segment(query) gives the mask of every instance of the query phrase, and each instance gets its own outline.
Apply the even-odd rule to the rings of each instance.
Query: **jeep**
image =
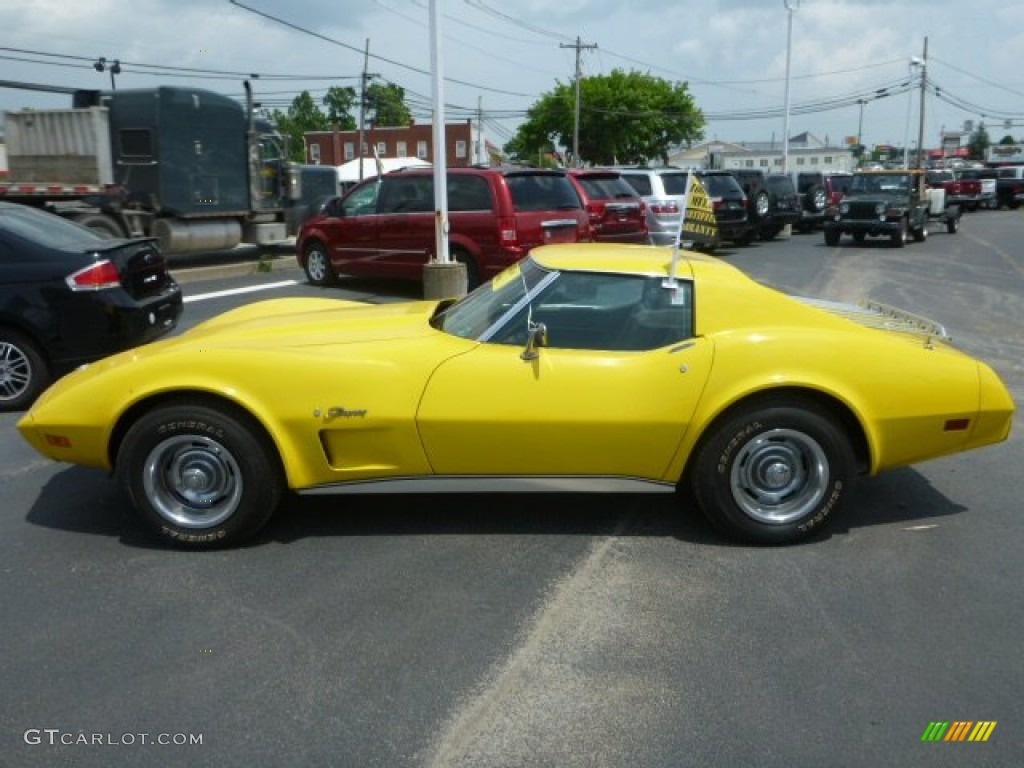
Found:
[[[825,242],[829,247],[838,245],[843,234],[851,234],[856,243],[862,243],[866,237],[888,237],[893,247],[904,247],[911,235],[918,243],[927,239],[929,219],[943,220],[949,233],[955,233],[958,229],[961,212],[959,206],[947,202],[944,190],[927,188],[924,170],[899,170],[895,171],[868,171],[855,173],[848,189],[838,204],[829,205],[823,225]]]

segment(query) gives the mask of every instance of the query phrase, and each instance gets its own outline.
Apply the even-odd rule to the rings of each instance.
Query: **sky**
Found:
[[[938,147],[942,131],[963,130],[965,121],[984,122],[994,142],[1008,134],[1024,142],[1024,0],[787,0],[754,0],[434,0],[441,33],[440,56],[446,119],[453,121],[483,113],[486,138],[500,146],[510,139],[531,105],[559,84],[573,82],[577,42],[590,47],[579,50],[583,76],[633,69],[673,82],[685,82],[706,119],[705,139],[739,142],[781,140],[785,125],[786,59],[789,50],[790,136],[808,132],[837,146],[859,132],[865,145],[915,143],[919,122],[919,84],[924,69],[928,85],[924,123],[925,147]],[[199,87],[242,98],[244,77],[253,74],[256,99],[269,108],[285,108],[296,94],[307,89],[318,100],[331,85],[358,86],[369,49],[368,73],[403,87],[418,123],[431,121],[431,0],[0,0],[0,80],[66,87],[110,88],[110,71],[97,72],[93,65],[99,57],[122,63],[114,80],[118,89],[174,85]],[[69,95],[0,87],[0,110],[70,107]],[[926,39],[929,52],[924,67],[910,62],[923,59]]]

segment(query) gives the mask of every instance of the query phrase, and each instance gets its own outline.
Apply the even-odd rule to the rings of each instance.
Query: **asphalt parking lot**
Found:
[[[256,542],[237,550],[191,553],[165,549],[140,529],[121,491],[102,473],[50,463],[36,456],[14,431],[15,414],[0,414],[0,475],[5,495],[0,527],[0,604],[5,658],[0,670],[0,763],[6,766],[627,766],[1010,766],[1024,753],[1022,562],[1019,551],[1024,532],[1017,480],[1024,472],[1020,413],[1010,442],[864,480],[835,528],[805,544],[782,548],[741,547],[720,539],[694,511],[664,497],[511,496],[291,499]],[[894,250],[882,242],[828,248],[818,232],[722,252],[719,257],[784,290],[840,300],[870,297],[944,322],[959,347],[990,362],[1024,403],[1024,212],[997,211],[965,215],[961,232]],[[310,287],[286,253],[278,259],[201,267],[171,264],[189,301],[183,327],[254,298],[311,295],[393,302],[417,297],[411,286],[349,279],[330,289]],[[985,743],[929,743],[921,738],[933,721],[996,721]]]

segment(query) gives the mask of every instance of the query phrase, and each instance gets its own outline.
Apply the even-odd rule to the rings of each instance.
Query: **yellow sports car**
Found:
[[[328,299],[284,299],[254,303],[214,318],[177,337],[119,354],[69,374],[47,390],[17,426],[26,439],[46,457],[115,472],[144,520],[167,539],[194,548],[234,544],[255,533],[268,520],[287,488],[302,494],[445,492],[672,492],[688,489],[712,522],[729,535],[761,544],[799,541],[824,524],[846,500],[853,477],[1005,440],[1015,407],[1005,386],[990,368],[951,347],[940,325],[880,306],[858,307],[790,297],[753,281],[720,261],[692,254],[676,259],[670,247],[587,244],[543,247],[460,300],[371,305]]]

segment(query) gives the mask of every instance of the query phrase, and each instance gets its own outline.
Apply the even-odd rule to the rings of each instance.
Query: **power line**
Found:
[[[245,5],[237,0],[228,0],[231,4],[256,15],[302,33],[343,48],[362,54],[362,50],[348,44],[313,31]],[[531,94],[504,90],[485,86],[453,78],[445,77],[444,81],[486,91],[508,95],[532,98]],[[431,77],[431,72],[389,58],[374,54],[369,54],[372,58],[415,73]]]

